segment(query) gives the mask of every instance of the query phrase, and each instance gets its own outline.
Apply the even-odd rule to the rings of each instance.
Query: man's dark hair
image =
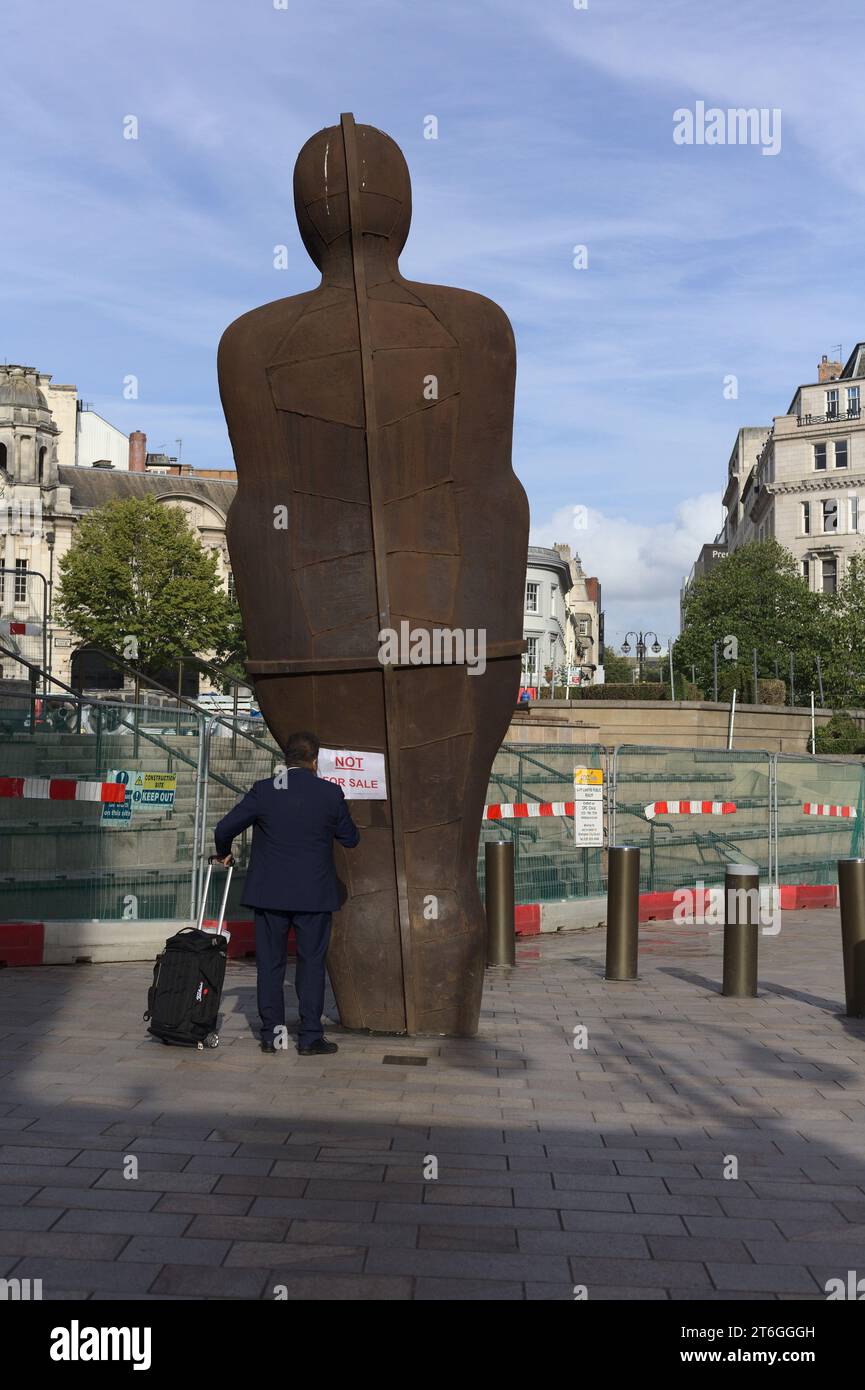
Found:
[[[285,765],[311,764],[318,756],[320,745],[318,738],[312,732],[300,731],[290,735],[284,748]]]

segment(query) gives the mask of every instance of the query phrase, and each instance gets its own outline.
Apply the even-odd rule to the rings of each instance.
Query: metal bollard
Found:
[[[607,923],[605,980],[633,981],[637,979],[640,851],[637,847],[617,846],[609,848],[608,863]]]
[[[724,890],[725,913],[722,994],[731,997],[757,997],[758,932],[759,928],[759,873],[757,867],[748,863],[726,866]]]
[[[847,1018],[865,1018],[865,858],[846,858],[837,860],[846,1004],[845,1011]]]
[[[514,845],[509,841],[486,842],[485,849],[485,895],[487,926],[487,965],[515,965],[514,856]]]

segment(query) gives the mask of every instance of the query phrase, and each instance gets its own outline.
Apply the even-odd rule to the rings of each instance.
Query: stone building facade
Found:
[[[524,658],[525,684],[534,687],[547,685],[545,671],[552,669],[556,674],[556,682],[563,681],[569,669],[574,683],[589,682],[602,659],[602,615],[600,611],[600,585],[597,579],[585,576],[578,554],[573,556],[568,545],[558,544],[551,548],[530,546],[528,552],[524,614],[524,638],[528,647]]]
[[[0,366],[0,632],[3,645],[41,666],[44,652],[51,675],[72,685],[76,639],[55,620],[52,611],[59,561],[70,549],[79,517],[115,498],[152,495],[166,505],[179,505],[204,546],[216,553],[219,577],[228,588],[232,582],[224,531],[227,513],[235,492],[234,471],[195,471],[166,456],[147,454],[145,436],[139,430],[127,437],[87,408],[81,409],[75,386],[52,386],[51,377],[26,366]],[[10,635],[3,625],[10,622],[40,627],[47,612],[47,635]],[[19,678],[26,673],[20,664],[0,652],[0,677]]]
[[[859,342],[844,363],[824,356],[818,366],[816,381],[798,386],[786,413],[775,417],[772,425],[740,428],[729,461],[723,503],[727,515],[714,544],[720,554],[731,552],[746,543],[774,538],[792,554],[802,577],[813,591],[834,593],[851,556],[865,549],[865,416],[862,411],[862,398],[865,393],[865,342]],[[683,588],[683,596],[699,571],[696,564]]]

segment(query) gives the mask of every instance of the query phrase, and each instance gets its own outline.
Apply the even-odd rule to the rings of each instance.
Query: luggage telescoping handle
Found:
[[[207,873],[205,878],[197,924],[197,929],[202,930],[207,900],[213,871],[213,857],[208,859]],[[217,925],[217,935],[222,934],[222,930],[230,886],[233,873],[233,865],[228,865],[226,874],[225,883],[219,910]]]

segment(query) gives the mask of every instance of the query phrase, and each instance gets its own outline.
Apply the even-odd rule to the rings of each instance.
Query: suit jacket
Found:
[[[250,826],[254,828],[242,904],[253,908],[288,911],[334,911],[341,905],[333,859],[334,838],[349,849],[357,844],[361,834],[352,819],[341,788],[304,768],[289,768],[280,779],[285,785],[275,786],[273,779],[261,779],[214,828],[216,852],[221,858],[229,853],[233,839]]]

